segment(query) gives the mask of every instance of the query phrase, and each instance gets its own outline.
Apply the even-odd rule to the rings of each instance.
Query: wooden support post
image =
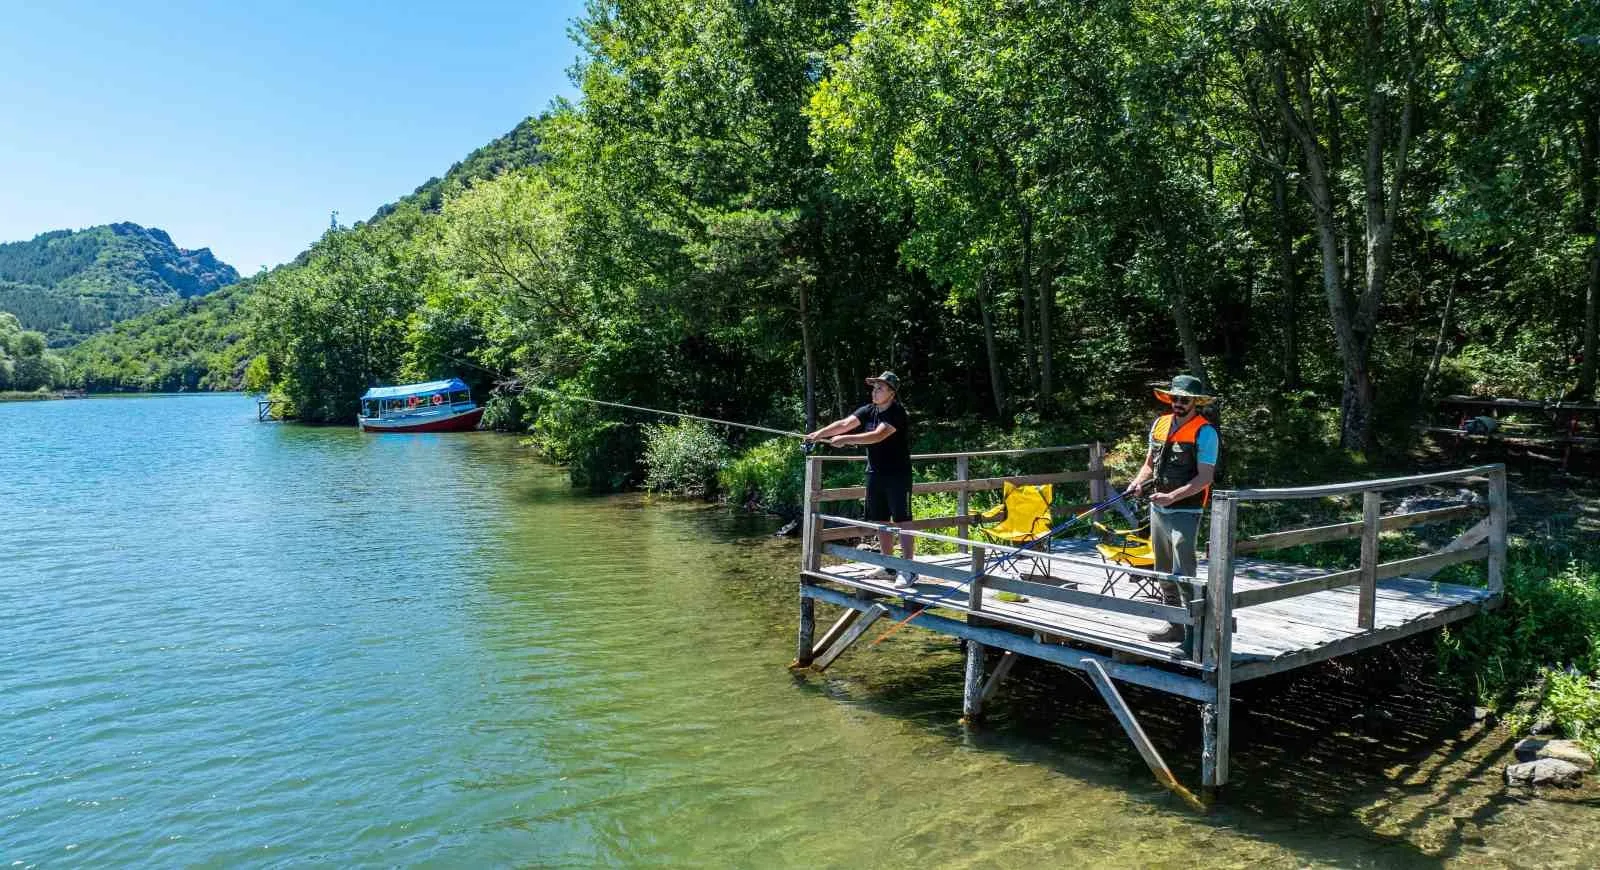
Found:
[[[1109,485],[1104,476],[1104,451],[1101,443],[1097,441],[1090,446],[1089,455],[1089,470],[1098,476],[1090,479],[1090,500],[1092,504],[1099,504],[1108,498]]]
[[[1237,522],[1237,501],[1231,497],[1222,497],[1213,501],[1210,531],[1205,623],[1206,651],[1204,662],[1209,667],[1208,680],[1215,692],[1215,700],[1203,714],[1202,785],[1207,788],[1219,787],[1227,783],[1231,712],[1232,653],[1234,580],[1234,544]]]
[[[968,639],[966,643],[966,661],[963,700],[963,722],[974,723],[981,716],[983,701],[982,695],[983,687],[984,664],[986,649],[984,645],[976,640]]]
[[[805,491],[803,497],[803,526],[802,535],[803,557],[802,562],[803,570],[814,571],[819,570],[822,550],[821,532],[822,528],[820,496],[822,490],[823,476],[822,458],[813,456],[807,458],[805,477]]]
[[[956,480],[965,481],[969,479],[970,471],[970,457],[963,455],[956,458]],[[964,488],[958,491],[957,500],[957,515],[964,517],[969,515],[970,492]],[[958,533],[961,537],[968,538],[973,537],[971,522],[958,528]],[[967,546],[958,546],[958,552],[964,553],[968,551]]]
[[[800,599],[800,615],[797,642],[796,658],[791,667],[805,668],[811,665],[814,657],[813,637],[815,626],[815,600],[803,593],[806,581],[802,579],[802,589]],[[847,611],[852,614],[857,611]]]
[[[996,693],[1000,685],[1006,678],[1020,656],[1015,652],[1007,650],[1003,654],[985,683],[980,694],[980,703],[987,703]]]
[[[1503,595],[1507,548],[1508,524],[1508,497],[1505,466],[1499,463],[1489,474],[1488,498],[1489,502],[1489,553],[1487,565],[1487,586],[1490,594],[1497,597]]]
[[[874,605],[871,609],[865,612],[864,617],[860,619],[835,643],[815,659],[813,666],[818,671],[825,670],[841,655],[859,640],[876,621],[889,612],[883,605]]]
[[[1145,761],[1161,784],[1168,788],[1196,809],[1205,810],[1205,804],[1178,781],[1140,726],[1131,709],[1122,697],[1102,665],[1097,660],[1085,658],[1082,662],[1082,666]]]
[[[1360,550],[1361,556],[1358,602],[1358,626],[1364,630],[1373,629],[1375,622],[1375,612],[1377,567],[1379,560],[1379,532],[1381,508],[1381,493],[1377,491],[1363,492],[1363,515]]]

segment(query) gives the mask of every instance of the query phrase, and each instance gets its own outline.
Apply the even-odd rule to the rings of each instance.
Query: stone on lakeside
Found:
[[[1518,759],[1525,762],[1545,758],[1559,759],[1575,766],[1585,772],[1593,770],[1596,762],[1577,742],[1572,740],[1529,737],[1518,742],[1515,747],[1515,752]]]
[[[1552,758],[1543,758],[1538,760],[1509,765],[1505,769],[1506,783],[1510,786],[1575,786],[1584,772],[1577,766],[1563,760]]]

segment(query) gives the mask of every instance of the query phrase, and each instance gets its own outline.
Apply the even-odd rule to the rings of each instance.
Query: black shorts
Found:
[[[865,519],[869,521],[908,521],[912,519],[910,501],[912,482],[910,473],[885,473],[868,471],[866,485]]]

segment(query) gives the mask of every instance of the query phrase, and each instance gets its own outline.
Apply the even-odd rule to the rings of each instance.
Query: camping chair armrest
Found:
[[[1006,505],[1002,503],[990,509],[972,516],[975,523],[990,523],[1004,520],[1007,513]]]

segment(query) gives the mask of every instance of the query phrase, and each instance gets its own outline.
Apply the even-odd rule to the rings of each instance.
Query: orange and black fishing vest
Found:
[[[1151,431],[1151,438],[1162,443],[1155,465],[1155,483],[1157,492],[1171,492],[1189,483],[1198,474],[1198,433],[1204,427],[1212,424],[1198,413],[1172,433],[1173,415],[1169,413],[1158,418]],[[1209,484],[1204,490],[1172,504],[1169,508],[1203,508],[1208,504],[1211,488]]]

